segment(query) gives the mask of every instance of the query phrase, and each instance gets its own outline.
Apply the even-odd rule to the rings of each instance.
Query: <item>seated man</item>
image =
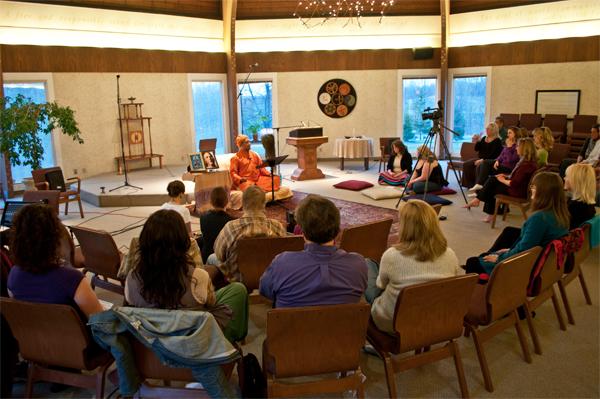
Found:
[[[260,294],[273,300],[275,307],[293,307],[318,305],[358,303],[367,286],[367,268],[365,259],[357,253],[349,253],[334,246],[334,240],[340,229],[340,214],[336,206],[329,200],[317,195],[310,195],[301,201],[296,211],[296,221],[301,227],[306,243],[303,251],[295,252],[283,252],[276,257],[260,279]]]
[[[591,164],[593,167],[597,166],[600,160],[600,124],[596,124],[591,129],[591,133],[582,146],[577,159],[569,158],[562,159],[559,169],[560,176],[564,178],[566,170],[571,164],[578,163],[582,163]]]
[[[240,275],[237,264],[237,241],[242,238],[249,237],[281,237],[286,235],[286,231],[282,224],[276,220],[267,218],[265,214],[265,193],[258,186],[249,186],[243,194],[242,203],[244,212],[241,218],[228,222],[217,237],[214,246],[214,254],[209,257],[207,263],[216,265],[222,274],[230,281],[240,281]],[[217,282],[220,277],[213,272],[208,270],[216,286],[221,285]],[[252,254],[240,254],[243,256],[252,256]]]
[[[249,187],[255,185],[259,187],[266,192],[271,191],[271,173],[265,168],[260,168],[262,161],[260,156],[255,152],[250,150],[251,146],[248,136],[242,135],[236,136],[236,144],[240,150],[231,158],[230,165],[230,172],[233,184],[232,189],[236,189],[244,192]],[[279,176],[275,176],[273,182],[275,191],[279,190],[280,184]]]

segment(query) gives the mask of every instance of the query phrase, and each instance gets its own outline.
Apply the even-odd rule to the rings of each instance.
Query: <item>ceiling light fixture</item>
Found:
[[[381,23],[387,9],[394,4],[394,0],[300,0],[293,15],[294,17],[298,18],[305,27],[310,28],[325,24],[327,21],[340,19],[345,20],[344,27],[355,22],[360,28],[360,17],[365,14],[373,16],[376,12],[380,16],[379,21]]]

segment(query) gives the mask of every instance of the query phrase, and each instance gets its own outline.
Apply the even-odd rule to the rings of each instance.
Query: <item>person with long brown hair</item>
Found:
[[[367,289],[365,295],[368,302],[372,303],[371,313],[377,327],[384,331],[393,332],[393,319],[396,301],[403,288],[412,285],[432,280],[455,276],[464,273],[453,250],[449,248],[439,225],[437,214],[431,206],[422,200],[409,200],[399,210],[399,236],[398,243],[384,252],[379,266],[371,260],[367,260],[369,271]]]
[[[568,209],[562,180],[557,173],[541,172],[534,176],[531,186],[531,208],[533,213],[524,223],[522,229],[511,227],[506,228],[498,238],[490,250],[477,257],[468,258],[466,265],[467,272],[484,273],[491,273],[496,264],[511,256],[537,246],[545,246],[555,239],[567,235],[569,231],[570,217]]]
[[[380,173],[378,180],[379,184],[385,184],[393,186],[398,186],[404,184],[405,180],[412,174],[412,156],[401,139],[396,139],[391,144],[392,153],[390,155],[386,169],[384,172]]]

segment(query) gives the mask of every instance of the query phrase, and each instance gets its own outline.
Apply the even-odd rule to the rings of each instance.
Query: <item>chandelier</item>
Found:
[[[308,28],[312,28],[324,24],[330,20],[340,19],[345,20],[344,27],[355,22],[360,28],[360,17],[365,14],[370,15],[379,14],[379,24],[381,22],[386,10],[394,4],[394,0],[300,0],[293,15],[295,17],[299,19],[302,24]]]

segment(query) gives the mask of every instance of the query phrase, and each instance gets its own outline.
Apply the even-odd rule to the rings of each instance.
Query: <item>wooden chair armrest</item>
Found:
[[[77,183],[77,192],[80,192],[81,179],[77,176],[73,176],[75,177],[70,177],[65,180],[65,183],[70,186],[76,183]]]
[[[49,190],[49,183],[47,182],[41,182],[39,183],[35,183],[35,185],[36,189],[41,190]]]
[[[525,205],[529,203],[529,199],[527,198],[522,198],[514,197],[502,194],[497,194],[495,197],[497,201],[499,201],[510,204],[517,205]]]

